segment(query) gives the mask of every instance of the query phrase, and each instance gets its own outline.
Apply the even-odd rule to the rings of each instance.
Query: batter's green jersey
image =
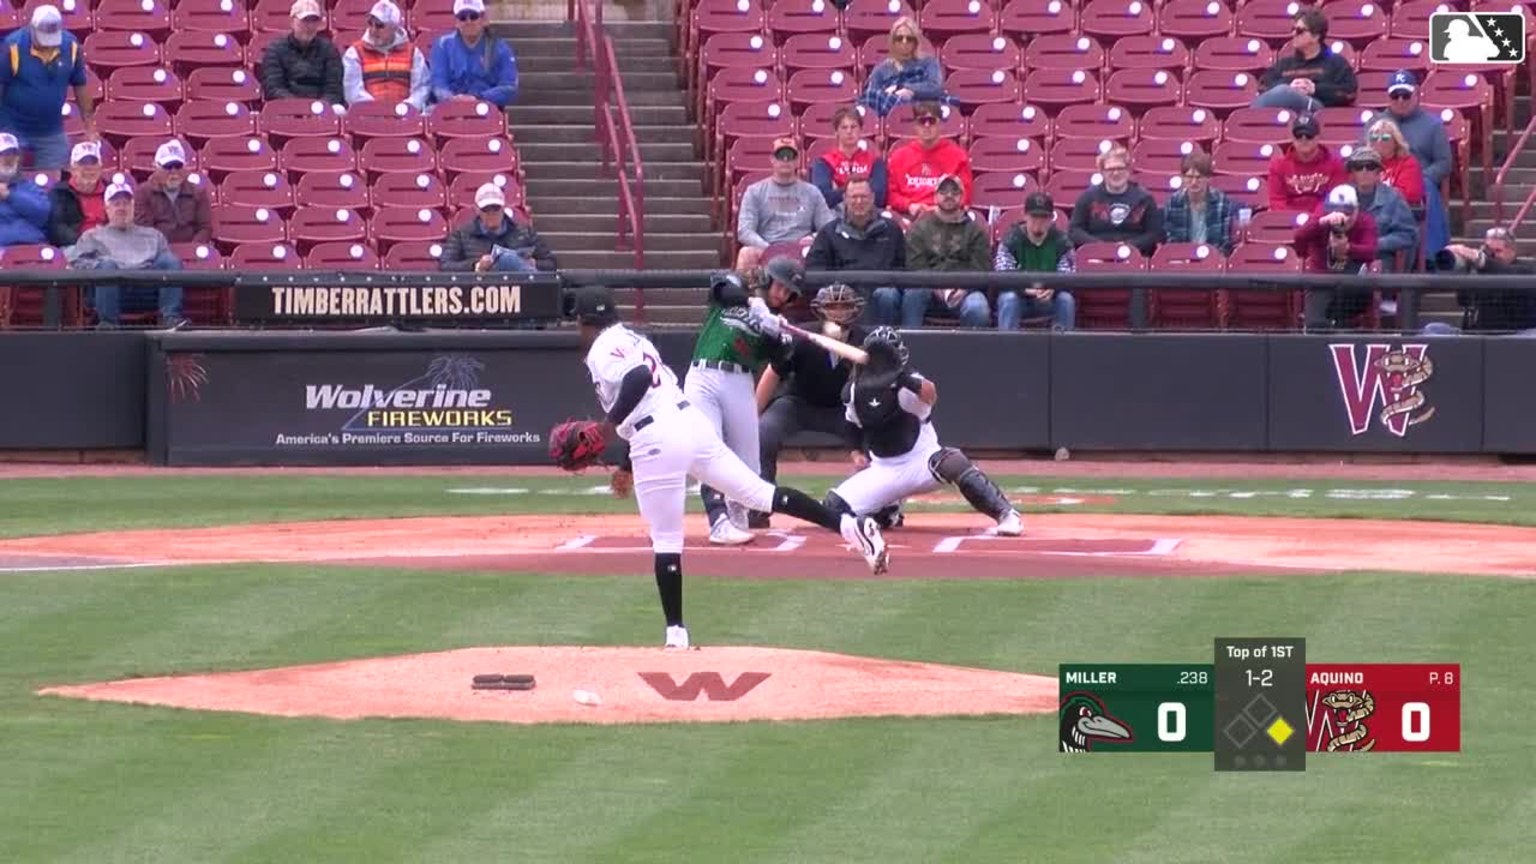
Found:
[[[752,328],[747,319],[748,308],[744,306],[725,308],[711,303],[695,344],[692,360],[723,361],[735,363],[749,370],[755,370],[762,362],[772,359],[774,355],[774,343]]]

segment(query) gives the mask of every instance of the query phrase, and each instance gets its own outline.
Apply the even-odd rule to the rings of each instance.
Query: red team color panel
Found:
[[[1460,752],[1461,739],[1461,670],[1459,664],[1307,664],[1307,750],[1314,752]]]

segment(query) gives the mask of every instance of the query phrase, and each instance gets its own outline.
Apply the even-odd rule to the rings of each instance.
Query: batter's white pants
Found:
[[[901,456],[892,458],[873,457],[868,466],[849,477],[832,491],[844,501],[856,516],[870,515],[907,497],[937,490],[943,485],[929,470],[929,458],[941,449],[931,426],[925,426],[914,449]]]
[[[755,473],[760,471],[759,418],[756,401],[754,376],[749,372],[736,372],[691,365],[684,381],[684,395],[710,422],[717,437]]]
[[[640,512],[649,528],[654,553],[681,553],[683,549],[685,505],[689,475],[723,493],[727,498],[763,512],[772,512],[775,486],[766,481],[722,443],[706,414],[692,406],[684,409],[667,408],[651,415],[655,420],[635,433],[630,441],[630,454],[633,465],[634,485]]]

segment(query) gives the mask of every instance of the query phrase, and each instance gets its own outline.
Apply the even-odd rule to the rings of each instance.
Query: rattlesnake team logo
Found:
[[[1090,752],[1095,742],[1116,743],[1129,743],[1134,741],[1134,734],[1129,725],[1108,713],[1098,696],[1088,693],[1071,693],[1063,702],[1060,711],[1059,752]]]
[[[1312,704],[1308,706],[1309,749],[1315,752],[1362,752],[1372,750],[1376,743],[1366,722],[1375,711],[1375,702],[1369,690],[1338,690],[1314,695]]]
[[[1428,345],[1423,343],[1405,344],[1396,347],[1381,342],[1365,345],[1364,365],[1357,363],[1356,345],[1350,344],[1333,344],[1329,346],[1340,391],[1353,435],[1361,435],[1369,430],[1373,414],[1381,406],[1375,416],[1389,433],[1404,438],[1409,428],[1430,420],[1437,410],[1428,404],[1428,396],[1419,388],[1433,377],[1434,365],[1427,353]]]

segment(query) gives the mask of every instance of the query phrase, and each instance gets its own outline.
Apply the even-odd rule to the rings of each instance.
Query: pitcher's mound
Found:
[[[44,689],[43,694],[193,709],[332,718],[399,717],[518,723],[628,723],[822,719],[861,716],[925,716],[1048,713],[1056,710],[1057,686],[1055,678],[989,670],[806,651],[753,647],[714,647],[690,651],[624,647],[489,647],[252,671],[127,680]],[[537,681],[533,690],[471,690],[473,677],[486,674],[532,674]],[[579,690],[597,694],[598,705],[579,704],[573,694]]]

